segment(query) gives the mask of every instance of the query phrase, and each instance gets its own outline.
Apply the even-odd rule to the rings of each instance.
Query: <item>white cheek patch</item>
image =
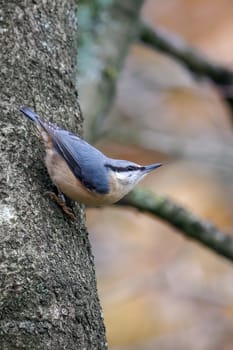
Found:
[[[128,185],[130,186],[135,184],[144,177],[140,172],[116,172],[116,177],[119,182],[123,185]]]
[[[126,185],[129,183],[130,179],[131,178],[127,176],[126,173],[122,172],[117,172],[115,173],[116,177],[116,178],[121,184]]]

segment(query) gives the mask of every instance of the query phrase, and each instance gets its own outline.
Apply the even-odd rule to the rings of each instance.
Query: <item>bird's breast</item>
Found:
[[[53,182],[58,188],[64,194],[71,199],[91,206],[99,206],[113,203],[120,199],[119,196],[120,195],[117,191],[117,188],[113,188],[111,185],[111,191],[106,194],[101,194],[94,191],[88,190],[82,183],[73,173],[66,162],[60,154],[56,152],[55,148],[47,148],[46,153],[45,162],[50,176]]]

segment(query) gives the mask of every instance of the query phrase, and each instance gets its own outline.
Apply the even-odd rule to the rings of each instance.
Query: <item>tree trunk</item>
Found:
[[[84,206],[76,206],[76,222],[70,222],[49,198],[46,194],[51,184],[43,162],[44,150],[35,134],[33,125],[18,112],[20,105],[28,105],[35,109],[38,113],[75,132],[80,132],[82,122],[79,111],[75,81],[76,52],[75,48],[76,36],[75,0],[19,0],[5,1],[1,0],[0,6],[2,10],[0,26],[1,40],[1,70],[0,74],[1,88],[0,150],[1,154],[0,173],[0,235],[1,239],[0,262],[0,348],[4,350],[13,349],[69,349],[106,349],[105,331],[97,294],[93,259],[85,226]]]

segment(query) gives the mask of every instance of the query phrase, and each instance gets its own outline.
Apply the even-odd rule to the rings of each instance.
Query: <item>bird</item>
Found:
[[[50,193],[52,198],[56,200],[70,218],[73,216],[72,212],[69,207],[65,204],[64,196],[70,199],[84,204],[90,206],[101,206],[111,204],[117,202],[123,197],[141,180],[148,174],[162,165],[161,163],[156,163],[148,165],[140,165],[130,161],[110,158],[80,137],[71,132],[60,127],[36,114],[33,110],[26,106],[24,106],[19,109],[25,116],[35,123],[44,143],[45,149],[45,162],[50,178],[61,196],[58,196],[54,193]]]

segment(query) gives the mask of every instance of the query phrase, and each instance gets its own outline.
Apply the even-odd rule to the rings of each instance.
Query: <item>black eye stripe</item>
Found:
[[[129,166],[125,169],[127,169],[127,171],[130,171],[133,170],[131,171],[136,170],[139,168],[135,166]]]
[[[119,172],[124,172],[138,170],[142,170],[145,168],[143,167],[142,167],[130,165],[126,167],[119,167],[108,164],[105,164],[106,167],[109,168],[114,171]]]

